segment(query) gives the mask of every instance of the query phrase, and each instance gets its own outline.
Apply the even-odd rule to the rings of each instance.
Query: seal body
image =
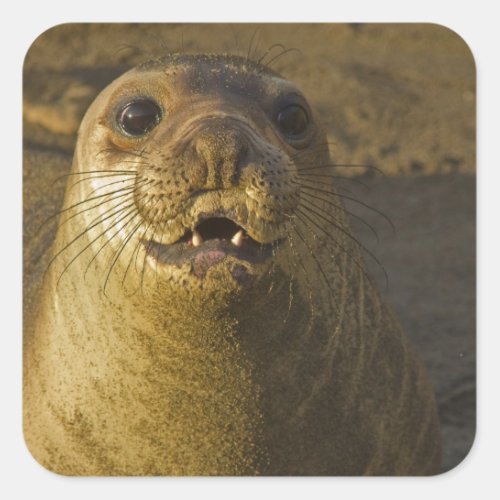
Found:
[[[336,191],[325,134],[305,97],[295,86],[264,66],[236,56],[170,56],[137,67],[116,80],[97,97],[82,122],[51,261],[42,286],[36,319],[27,326],[24,367],[24,433],[30,451],[41,464],[58,473],[76,475],[286,475],[431,474],[439,472],[440,448],[439,427],[432,387],[409,342],[365,273],[359,246],[350,231],[342,201]]]

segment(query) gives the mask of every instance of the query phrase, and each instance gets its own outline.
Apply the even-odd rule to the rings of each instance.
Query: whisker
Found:
[[[116,48],[112,54],[112,58],[115,59],[121,52],[129,50],[133,52],[133,54],[138,55],[136,54],[144,55],[145,51],[139,47],[132,44],[121,43],[121,44],[116,46]]]
[[[275,277],[274,273],[275,269],[275,260],[274,260],[276,256],[276,242],[274,241],[272,242],[271,243],[271,253],[273,258],[273,262],[267,273],[267,275],[271,276],[271,283],[268,289],[267,294],[269,296],[275,284]],[[260,250],[262,256],[263,251],[262,247]]]
[[[265,64],[267,66],[266,67],[270,68],[272,63],[277,61],[278,59],[287,54],[293,52],[297,52],[301,55],[302,55],[302,51],[300,49],[296,48],[290,48],[283,51],[279,54],[275,56]]]
[[[120,154],[134,156],[142,159],[147,158],[147,153],[145,156],[145,149],[141,150],[141,152],[129,151],[131,150],[123,151],[124,150],[118,151],[113,148],[104,148],[102,149],[96,153],[96,157],[101,156],[99,155],[113,153],[115,154],[118,153]]]
[[[295,209],[309,220],[312,224],[325,234],[331,241],[347,255],[348,255],[369,282],[373,285],[372,281],[364,269],[364,266],[356,260],[348,250],[344,247],[327,231],[320,225],[311,218],[304,211],[299,208]],[[381,268],[384,274],[386,285],[388,288],[388,275],[386,270],[374,254],[363,245],[351,234],[343,228],[335,224],[335,228],[337,229],[354,242],[368,254]],[[320,215],[310,208],[307,209],[319,217],[321,217]]]
[[[150,253],[152,243],[152,239],[150,237],[147,247],[146,246],[143,262],[143,266],[141,272],[141,283],[140,288],[142,292],[142,287],[143,273],[145,265],[145,260],[148,253],[149,251]],[[152,226],[154,221],[150,220],[146,228],[141,237],[141,239],[143,238]],[[139,252],[137,252],[135,259],[135,270],[137,274],[138,272],[139,274],[137,258],[138,259]],[[157,206],[160,201],[158,199],[151,209],[152,210]],[[153,235],[154,237],[154,233],[153,231]]]
[[[124,164],[141,165],[149,165],[150,163],[146,158],[140,159],[142,160],[134,159],[129,159],[131,160],[125,159],[120,159],[116,161],[107,164],[112,165]],[[137,172],[129,171],[132,173],[137,174]]]
[[[261,42],[261,32],[259,28],[256,29],[255,46],[253,50],[253,54],[250,54],[250,57],[251,61],[255,61],[258,53],[259,51],[259,46]]]
[[[322,201],[326,203],[332,207],[338,209],[343,210],[353,218],[361,222],[371,231],[375,238],[378,245],[379,241],[378,234],[374,228],[366,221],[361,217],[354,213],[350,211],[341,205],[334,204],[332,201],[306,192],[302,192],[302,195],[313,199]],[[310,204],[314,207],[320,209],[326,215],[331,216],[326,211],[311,201],[306,202]],[[302,200],[301,199],[305,204],[306,200]]]
[[[102,204],[110,201],[114,201],[114,199],[119,198],[126,195],[130,195],[130,193],[126,193],[123,195],[119,195],[109,200],[104,200],[103,202],[91,207],[84,208],[84,209],[72,215],[60,223],[55,229],[57,231],[65,224],[70,220],[80,214],[93,209]],[[38,238],[43,229],[52,221],[57,217],[63,214],[67,210],[61,210],[51,215],[49,218],[42,222],[33,236],[33,238]]]
[[[250,63],[251,59],[250,57],[254,40],[259,30],[259,28],[256,28],[253,33],[250,39],[249,44],[249,45],[246,57],[246,61]]]
[[[152,241],[153,243],[154,236],[159,226],[158,222],[155,226],[150,239],[149,240],[147,249],[144,255],[142,268],[140,284],[141,293],[143,294],[143,288],[144,278],[146,267],[146,260],[147,256],[151,249]],[[153,208],[157,205],[159,200],[156,203]]]
[[[321,178],[334,179],[340,181],[345,181],[352,182],[361,186],[367,191],[371,190],[367,184],[356,177],[343,176],[339,175],[326,173],[327,174],[307,173],[298,173],[297,176],[302,178],[302,177],[306,178],[308,177],[317,178]],[[326,185],[330,185],[329,183],[325,182],[318,183]],[[318,181],[313,181],[316,182]]]
[[[135,178],[134,180],[126,179],[121,179],[123,180],[114,181],[103,185],[96,188],[89,193],[88,196],[92,196],[94,194],[98,191],[106,188],[112,185],[114,185],[126,182],[131,183],[127,186],[123,187],[126,188],[131,187],[135,185]]]
[[[342,190],[352,196],[356,195],[349,189],[343,186],[338,183],[335,184],[335,188],[332,183],[319,181],[312,179],[308,179],[302,176],[300,176],[302,179],[301,184],[303,182],[313,186],[319,185],[320,186],[326,186],[330,188],[335,189],[338,191]]]
[[[89,199],[84,200],[62,209],[52,215],[42,223],[33,237],[38,237],[40,232],[50,221],[68,211],[73,209],[82,204],[85,203],[110,196],[117,193],[121,193],[108,199],[104,199],[98,203],[90,207],[87,207],[73,214],[63,221],[57,226],[57,230],[58,230],[69,221],[78,215],[96,208],[106,203],[108,203],[120,198],[131,195],[135,188],[133,187],[125,187],[125,188],[108,193],[104,193]],[[147,185],[146,180],[137,182],[135,186],[142,186]]]
[[[87,207],[73,214],[60,223],[57,228],[58,230],[65,224],[75,217],[84,213],[95,209],[104,204],[113,202],[122,198],[127,197],[131,197],[133,193],[132,191],[127,191],[127,192],[110,197],[112,198],[105,199],[94,205],[90,207]],[[117,206],[127,200],[121,200],[116,206]],[[105,210],[107,211],[103,213],[105,213],[109,210]]]
[[[102,179],[110,177],[123,177],[126,175],[122,173],[115,173],[113,174],[93,175],[79,180],[73,183],[70,187],[71,188],[75,187],[76,185],[89,180],[100,179]],[[124,182],[126,180],[131,181],[135,180],[133,179],[123,179]],[[134,177],[138,174],[134,174],[132,175],[126,177]]]
[[[102,212],[98,214],[92,219],[89,221],[88,225],[91,225],[100,220],[105,215],[121,206],[125,205],[127,203],[132,202],[133,198],[131,194],[129,193],[128,192],[128,197],[114,204],[113,205]],[[111,200],[106,200],[107,203],[115,202],[118,197],[114,197],[116,198]],[[65,224],[67,221],[66,219]]]
[[[299,167],[298,170],[300,172],[325,169],[330,168],[347,168],[351,169],[360,168],[368,170],[372,170],[377,172],[382,175],[385,175],[384,172],[377,167],[371,165],[359,164],[346,164],[327,163],[323,164],[305,167]]]
[[[271,293],[274,288],[275,284],[275,278],[273,274],[275,269],[275,262],[273,262],[271,267],[268,272],[271,276],[271,282],[269,286],[267,291],[266,296],[270,296]]]
[[[282,324],[286,325],[292,311],[293,300],[295,296],[293,289],[293,285],[295,278],[295,274],[292,272],[290,272],[290,279],[288,283],[288,310]],[[287,230],[288,242],[290,249],[292,246],[292,239],[290,234]],[[312,303],[310,301],[311,307],[311,316],[308,321],[311,322],[313,313]],[[309,285],[307,278],[307,274],[306,276],[306,284]],[[312,300],[312,296],[310,294],[309,298]],[[309,287],[309,293],[311,293],[311,289]],[[300,259],[299,262],[303,265]],[[306,334],[306,336],[309,332],[309,329]]]
[[[302,156],[307,155],[311,155],[311,153],[317,153],[326,152],[330,153],[331,149],[337,145],[337,143],[333,141],[327,141],[320,144],[314,145],[304,150],[298,151],[292,155],[290,155],[290,159],[296,159]]]
[[[50,267],[57,258],[74,243],[97,225],[102,223],[115,215],[116,215],[122,211],[127,209],[134,205],[134,203],[127,205],[129,206],[122,207],[117,211],[105,217],[100,219],[100,220],[93,224],[88,226],[85,230],[81,232],[60,250],[53,256],[49,263],[45,272],[47,272]]]
[[[377,209],[371,206],[356,198],[346,195],[326,190],[312,186],[308,186],[298,182],[292,180],[291,183],[298,185],[301,189],[308,190],[314,192],[318,192],[330,195],[331,196],[347,199],[364,207],[380,216],[389,224],[395,234],[395,227],[391,220],[384,213]]]
[[[139,252],[137,249],[137,252],[135,256],[134,267],[136,274],[138,274],[140,272],[138,268],[138,260]],[[154,222],[150,221],[149,222],[142,234],[140,239],[142,240],[149,230],[152,225],[152,223]],[[146,248],[145,251],[148,252],[146,251],[150,248]],[[139,244],[141,242],[140,240]],[[140,249],[140,244],[139,247]],[[139,290],[140,286],[138,289]]]
[[[106,288],[113,268],[118,260],[126,245],[132,236],[133,233],[130,233],[119,248],[117,252],[115,252],[113,259],[113,261],[107,273],[103,288],[103,293],[106,297]],[[137,214],[137,210],[135,216],[134,214],[134,219]]]
[[[331,298],[337,310],[338,308],[335,297],[335,292],[330,283],[324,271],[313,250],[307,242],[305,238],[299,230],[296,224],[294,224],[292,220],[290,222],[294,230],[299,237],[303,244],[308,248],[309,252],[313,259],[325,282],[325,283],[331,292]],[[302,218],[297,215],[297,218],[303,222],[306,225]]]
[[[86,269],[84,276],[84,278],[91,264],[98,255],[110,242],[120,231],[120,228],[101,248],[94,256],[89,263]],[[95,219],[90,222],[91,225],[94,221],[100,220],[100,216],[101,217],[114,208],[116,208],[116,206],[109,209],[107,210],[102,214]],[[140,201],[146,197],[147,197],[147,193],[145,193],[136,201]],[[126,227],[127,223],[124,227]]]
[[[133,186],[131,187],[125,187],[109,192],[100,194],[89,198],[89,197],[74,204],[68,207],[63,208],[57,213],[50,217],[57,216],[84,204],[93,201],[112,195],[120,193],[129,193],[133,191],[135,187]]]
[[[89,170],[91,171],[71,172],[67,173],[57,177],[53,182],[57,182],[63,179],[74,176],[96,174],[96,175],[103,174],[108,174],[114,175],[112,174],[123,175],[137,175],[137,173],[126,170]]]
[[[113,239],[119,234],[121,230],[125,228],[139,215],[137,211],[136,211],[135,215],[129,219],[126,223],[111,236],[106,241],[94,255],[88,264],[85,270],[84,275],[84,281],[85,279],[88,271],[92,263],[104,249],[109,244],[110,244]],[[132,211],[128,213],[132,213]],[[116,221],[119,222],[121,221]]]
[[[122,287],[124,286],[125,280],[133,260],[134,260],[134,256],[139,250],[141,244],[141,240],[144,235],[147,232],[149,225],[143,232],[141,236],[137,238],[137,242],[135,247],[132,253],[126,268],[122,281]],[[144,226],[144,220],[141,220],[140,225],[140,226]]]
[[[298,263],[300,268],[303,270],[305,279],[309,290],[309,294],[311,306],[311,317],[315,316],[314,315],[314,310],[313,301],[312,297],[313,291],[311,284],[309,280],[309,275],[302,261],[302,259],[298,252],[295,248],[293,241],[294,240],[290,233],[288,233],[289,237],[289,242],[290,248],[292,252],[296,258],[297,263]]]
[[[274,43],[276,44],[271,45],[266,51],[259,59],[257,62],[260,66],[260,64],[266,65],[262,63],[264,62],[263,61],[267,55],[271,52],[276,48],[280,48],[283,50],[285,50],[285,48],[283,44],[279,43]]]
[[[158,244],[155,262],[155,276],[157,284],[158,284],[158,269],[159,255],[162,244],[163,236],[164,236],[163,232],[161,232],[160,237],[159,246]]]
[[[311,219],[307,215],[307,214],[300,210],[300,207],[304,208],[309,211],[304,205],[299,205],[296,209],[296,215],[303,224],[310,230],[314,237],[318,239],[324,243],[324,238],[320,237],[313,229],[307,221],[312,223]],[[337,260],[337,256],[332,253],[331,255],[333,264],[339,272],[340,277],[341,276],[343,281],[345,281],[345,277],[342,273],[342,269],[340,265]],[[297,212],[304,216],[302,217],[298,217]],[[345,249],[339,244],[337,245],[343,250]]]
[[[82,249],[82,250],[77,253],[64,268],[57,281],[56,288],[57,289],[61,280],[63,275],[75,260],[84,252],[96,241],[100,238],[108,231],[114,227],[110,226],[102,232]],[[132,213],[136,209],[133,209],[124,215],[119,219],[115,223],[115,224],[119,222]],[[125,208],[121,208],[115,215],[119,214],[125,210]],[[74,241],[67,245],[63,250],[69,247]],[[84,234],[91,228],[88,228],[83,234]],[[54,259],[48,264],[50,265]],[[57,257],[60,253],[55,256]]]

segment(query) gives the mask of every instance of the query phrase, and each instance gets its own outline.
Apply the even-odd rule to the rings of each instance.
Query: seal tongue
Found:
[[[210,267],[216,264],[222,260],[226,257],[226,252],[219,250],[211,250],[199,254],[194,258],[192,270],[197,277],[202,278]]]

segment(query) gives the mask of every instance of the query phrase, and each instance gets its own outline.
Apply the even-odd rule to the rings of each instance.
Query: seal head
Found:
[[[95,218],[99,212],[107,227],[114,225],[124,233],[117,241],[128,239],[121,252],[134,248],[137,254],[142,250],[147,256],[143,262],[163,280],[174,280],[190,286],[200,286],[208,272],[215,267],[228,270],[239,284],[248,284],[269,271],[273,258],[289,231],[287,225],[298,203],[298,165],[306,160],[303,152],[318,150],[325,138],[306,99],[295,86],[268,69],[246,60],[217,56],[172,56],[167,59],[146,64],[127,73],[99,96],[89,111],[82,125],[75,163],[79,171],[93,170],[92,178],[78,186],[88,191],[81,195],[87,200],[90,194],[108,195],[107,199],[88,215]]]

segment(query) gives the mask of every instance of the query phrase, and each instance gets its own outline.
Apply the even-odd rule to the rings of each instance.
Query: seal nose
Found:
[[[226,118],[213,118],[208,120],[206,126],[198,134],[195,143],[196,152],[206,165],[207,171],[206,189],[217,189],[230,187],[236,185],[239,172],[248,152],[249,147],[248,140],[243,132],[234,121]]]

